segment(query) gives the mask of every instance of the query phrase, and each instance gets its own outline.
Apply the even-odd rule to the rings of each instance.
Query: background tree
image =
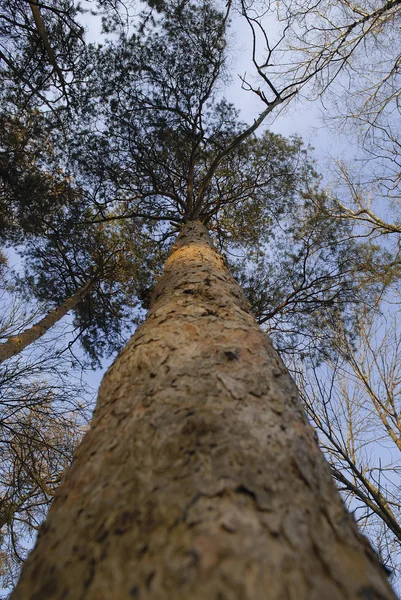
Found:
[[[330,86],[337,79],[335,89],[331,88],[331,93],[340,92],[343,103],[341,111],[344,119],[353,119],[361,117],[372,124],[397,103],[399,80],[398,68],[400,57],[395,43],[400,12],[400,4],[398,0],[383,3],[379,1],[352,3],[341,0],[335,1],[327,0],[317,5],[311,2],[301,3],[281,3],[277,11],[278,18],[285,25],[286,31],[285,50],[294,60],[291,68],[290,60],[283,59],[284,68],[297,76],[298,70],[315,73],[316,89],[319,93]],[[351,87],[347,87],[347,82],[351,82]]]
[[[345,188],[342,216],[373,223],[376,232],[382,229],[383,222],[390,226],[388,213],[393,211],[400,197],[400,132],[399,128],[400,60],[397,42],[399,30],[400,2],[348,2],[328,0],[317,4],[310,2],[257,3],[243,3],[242,7],[254,34],[254,60],[261,74],[268,72],[269,76],[267,83],[277,86],[306,78],[309,85],[298,88],[303,97],[311,100],[320,99],[326,127],[331,125],[333,133],[344,132],[349,140],[352,134],[357,144],[352,158],[342,159],[339,165],[340,182]],[[276,20],[278,31],[276,35],[266,25],[268,18]],[[329,181],[335,188],[334,196],[339,196],[339,180],[330,176]],[[332,161],[328,171],[334,171]]]
[[[55,141],[57,137],[52,124],[37,110],[17,110],[15,114],[3,112],[0,118],[0,142],[1,146],[0,163],[1,186],[0,191],[0,238],[2,243],[22,243],[27,236],[45,234],[49,222],[69,204],[76,204],[79,200],[78,190],[73,187],[68,174],[58,160]]]
[[[399,482],[400,468],[399,388],[400,384],[400,339],[398,322],[398,307],[380,316],[376,315],[359,315],[358,339],[350,341],[344,331],[333,334],[337,343],[337,355],[321,367],[302,371],[298,376],[298,387],[309,415],[319,434],[321,444],[329,460],[333,474],[356,517],[359,525],[373,540],[383,561],[391,569],[395,585],[399,576],[401,539]]]
[[[69,107],[72,100],[77,65],[80,60],[85,44],[83,38],[84,29],[78,20],[79,6],[68,0],[59,0],[45,3],[27,2],[23,0],[11,1],[3,2],[0,23],[0,31],[1,51],[0,56],[1,66],[0,77],[6,84],[3,94],[10,100],[18,96],[18,101],[28,106],[38,106],[54,112],[59,107]]]
[[[62,346],[56,343],[57,335],[41,339],[40,345],[35,350],[3,363],[0,369],[0,450],[1,458],[0,481],[0,579],[2,588],[10,588],[15,582],[22,564],[35,536],[39,525],[46,513],[67,466],[87,424],[91,394],[87,385],[84,386]],[[29,304],[16,290],[9,275],[3,273],[0,320],[0,339],[6,338],[36,320],[42,309]]]
[[[91,282],[89,291],[73,310],[73,325],[76,331],[76,337],[90,358],[96,362],[104,355],[109,356],[121,347],[133,326],[141,318],[142,294],[150,286],[152,269],[157,269],[161,254],[156,244],[150,244],[142,234],[141,227],[134,222],[119,223],[113,220],[105,224],[79,223],[80,215],[73,214],[67,219],[63,216],[62,222],[49,231],[46,239],[31,239],[24,248],[26,271],[24,279],[24,287],[39,300],[60,305],[87,282]]]
[[[327,208],[327,197],[317,188],[310,190],[311,177],[301,191],[302,201],[291,207],[283,220],[274,232],[274,241],[262,249],[255,243],[251,260],[234,264],[233,268],[250,301],[253,313],[259,324],[266,328],[283,358],[291,366],[291,356],[305,361],[326,359],[336,345],[333,335],[337,322],[352,337],[356,327],[356,310],[367,311],[374,306],[378,296],[383,293],[383,286],[400,277],[398,268],[389,269],[389,254],[377,246],[354,239],[354,230],[352,224],[345,220],[338,221]]]

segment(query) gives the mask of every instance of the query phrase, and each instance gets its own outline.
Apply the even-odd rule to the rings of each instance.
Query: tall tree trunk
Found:
[[[374,600],[395,598],[387,582],[385,572],[344,507],[299,402],[296,389],[274,349],[249,313],[240,288],[229,274],[220,255],[212,248],[205,226],[192,222],[184,227],[167,260],[164,273],[155,290],[149,315],[109,370],[102,383],[92,426],[81,446],[43,526],[36,547],[27,561],[11,600],[293,600]]]
[[[91,290],[94,285],[94,279],[84,285],[72,296],[66,300],[63,304],[48,312],[48,314],[31,327],[27,329],[17,336],[12,336],[4,343],[0,345],[0,364],[8,359],[24,350],[28,346],[39,339],[43,335],[69,312],[75,308]]]

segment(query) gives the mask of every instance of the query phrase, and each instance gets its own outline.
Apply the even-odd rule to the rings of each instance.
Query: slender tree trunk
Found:
[[[299,402],[296,389],[274,349],[249,313],[240,288],[228,273],[223,260],[211,246],[205,226],[192,222],[185,226],[171,252],[155,292],[148,317],[109,370],[102,383],[94,419],[41,530],[37,545],[27,562],[11,600],[324,600],[374,600],[395,598],[387,582],[385,572],[344,507]]]
[[[6,342],[0,345],[0,364],[8,359],[24,350],[28,346],[39,339],[43,335],[70,311],[74,309],[90,291],[93,287],[95,281],[91,280],[79,289],[74,295],[67,299],[64,303],[53,310],[49,311],[48,314],[31,327],[27,329],[17,336],[10,337]]]
[[[66,84],[63,73],[58,64],[54,52],[50,43],[48,37],[46,29],[41,13],[39,5],[36,1],[28,0],[34,20],[36,28],[38,34],[41,39],[44,46],[51,65],[55,71],[60,82],[65,96],[66,96]]]

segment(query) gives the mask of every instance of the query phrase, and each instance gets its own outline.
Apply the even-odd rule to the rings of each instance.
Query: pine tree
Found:
[[[240,123],[234,108],[216,93],[224,75],[227,17],[210,3],[184,2],[146,22],[131,39],[124,34],[92,55],[92,82],[83,88],[81,135],[71,142],[70,150],[82,193],[95,199],[93,222],[118,220],[135,222],[164,244],[179,231],[151,297],[149,315],[107,373],[102,384],[93,422],[57,495],[11,599],[179,599],[228,598],[246,600],[293,598],[308,599],[394,598],[382,566],[344,508],[287,371],[266,336],[256,324],[238,284],[229,273],[224,259],[214,248],[207,229],[226,247],[267,245],[273,220],[284,215],[284,223],[301,196],[294,172],[314,180],[313,170],[304,162],[291,169],[291,161],[279,156],[280,140],[266,135],[260,140],[252,136],[265,117],[285,97],[278,94],[250,127]]]

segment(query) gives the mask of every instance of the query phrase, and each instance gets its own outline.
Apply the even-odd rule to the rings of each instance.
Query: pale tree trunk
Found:
[[[38,542],[26,564],[11,600],[338,600],[343,599],[374,600],[394,598],[383,570],[365,539],[358,534],[354,521],[346,512],[301,406],[293,383],[272,346],[248,312],[241,290],[210,243],[206,229],[199,223],[186,224],[167,261],[163,275],[156,288],[148,316],[103,379],[92,427],[81,445],[40,534]]]
[[[6,360],[14,356],[22,351],[28,346],[39,339],[43,335],[69,312],[77,306],[90,291],[93,288],[94,282],[93,280],[83,286],[72,296],[66,300],[63,304],[48,312],[46,316],[41,319],[35,324],[18,335],[10,337],[6,342],[0,344],[0,364]]]

